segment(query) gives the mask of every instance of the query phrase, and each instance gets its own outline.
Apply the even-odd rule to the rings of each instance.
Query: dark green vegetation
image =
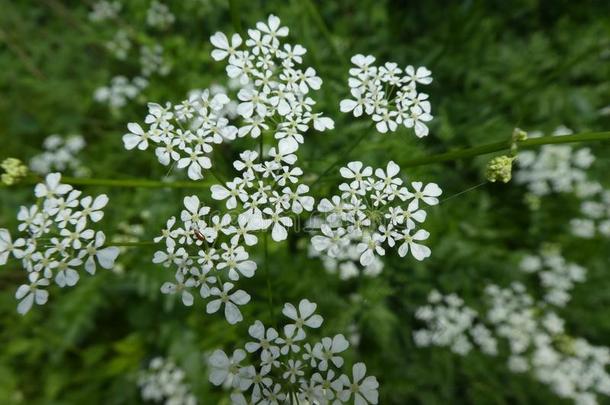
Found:
[[[610,130],[610,118],[597,112],[610,103],[610,6],[605,2],[535,1],[431,1],[349,0],[316,2],[317,16],[306,1],[272,1],[240,1],[237,17],[245,28],[273,12],[291,29],[290,41],[307,47],[306,63],[316,68],[325,83],[316,98],[320,110],[335,119],[335,131],[308,134],[299,154],[300,166],[313,176],[338,159],[359,159],[377,167],[392,159],[398,163],[429,154],[509,139],[514,127],[549,132],[562,123],[578,132]],[[325,272],[320,261],[306,257],[307,233],[294,234],[286,243],[270,243],[270,266],[275,304],[307,297],[318,304],[327,334],[343,332],[354,322],[362,332],[360,346],[351,352],[349,361],[363,360],[381,383],[381,404],[427,403],[526,404],[559,402],[549,390],[526,375],[511,374],[503,362],[474,352],[463,359],[444,349],[416,349],[410,335],[419,326],[412,315],[432,288],[461,294],[472,307],[479,307],[484,284],[527,279],[517,268],[520,253],[535,252],[544,241],[561,243],[565,257],[588,268],[589,280],[575,288],[572,301],[561,313],[570,332],[600,346],[610,343],[609,240],[581,240],[570,236],[568,221],[578,209],[577,201],[569,196],[548,197],[534,213],[523,203],[524,188],[511,184],[486,184],[449,200],[429,212],[425,227],[431,234],[432,257],[422,263],[388,254],[382,275],[343,282]],[[99,271],[95,277],[84,276],[74,290],[51,290],[51,302],[22,317],[15,312],[14,290],[26,277],[15,261],[0,269],[0,404],[138,403],[135,375],[155,355],[171,355],[187,372],[189,381],[201,403],[218,404],[222,393],[208,384],[202,354],[217,347],[231,348],[243,345],[249,320],[268,320],[266,288],[262,272],[246,284],[253,297],[243,314],[246,321],[232,328],[219,316],[207,316],[200,301],[186,309],[173,297],[161,296],[159,287],[172,273],[151,263],[153,248],[140,247],[127,250],[120,259],[124,272]],[[178,20],[168,32],[158,36],[144,24],[147,0],[124,1],[121,24],[139,33],[142,43],[160,42],[171,57],[172,71],[167,77],[154,77],[141,99],[114,113],[92,99],[93,91],[119,73],[130,77],[138,73],[137,52],[127,61],[115,61],[102,46],[115,32],[116,24],[93,24],[87,19],[88,3],[61,0],[21,1],[0,0],[0,158],[14,156],[26,161],[38,152],[46,135],[81,133],[89,143],[81,157],[94,177],[160,179],[166,173],[150,153],[126,152],[121,141],[127,122],[143,120],[146,101],[180,101],[189,90],[225,80],[222,64],[211,61],[208,37],[216,31],[234,32],[228,2],[187,0],[167,2]],[[377,60],[428,66],[435,80],[428,88],[435,118],[429,136],[421,141],[406,129],[382,136],[352,117],[338,113],[338,102],[348,94],[346,82],[350,54],[374,54]],[[109,237],[119,234],[121,221],[144,226],[143,241],[157,235],[167,217],[178,214],[183,196],[194,192],[207,199],[206,190],[115,189],[90,187],[91,192],[106,192],[111,196],[103,227]],[[446,198],[484,182],[483,169],[490,156],[402,170],[409,178],[438,182]],[[33,202],[31,187],[0,189],[0,227],[15,230],[18,205]],[[609,144],[590,144],[598,159],[590,173],[608,188]],[[313,189],[316,198],[326,196],[337,186],[331,176]],[[346,152],[363,130],[369,133],[347,156]],[[222,152],[229,162],[239,151],[225,146]],[[228,165],[221,161],[218,171],[230,174]]]

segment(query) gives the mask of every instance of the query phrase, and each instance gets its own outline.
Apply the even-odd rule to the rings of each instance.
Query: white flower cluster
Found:
[[[126,60],[132,45],[129,35],[127,31],[123,29],[118,29],[113,38],[105,44],[106,49],[118,60]]]
[[[596,395],[610,395],[610,375],[606,369],[610,364],[610,348],[592,345],[584,339],[571,337],[566,333],[563,320],[552,311],[546,302],[537,302],[527,293],[523,284],[516,282],[505,288],[491,284],[485,287],[488,309],[486,315],[482,316],[472,309],[464,306],[462,299],[453,294],[444,297],[434,290],[428,298],[429,304],[418,309],[416,317],[426,323],[426,329],[414,332],[414,340],[418,346],[449,346],[453,352],[465,356],[474,346],[480,346],[483,353],[496,356],[500,338],[505,341],[508,352],[507,365],[512,372],[529,372],[538,380],[547,385],[560,397],[574,400],[578,404],[598,404]]]
[[[113,109],[119,109],[125,106],[129,100],[135,99],[148,85],[147,78],[154,74],[165,76],[171,71],[171,66],[163,56],[163,47],[158,43],[151,45],[143,44],[140,48],[139,60],[141,67],[140,75],[130,79],[123,76],[113,77],[109,85],[97,88],[94,94],[94,100],[101,103],[105,103]],[[123,28],[118,28],[112,39],[105,44],[106,49],[118,60],[126,60],[132,47],[132,41],[136,43],[141,42],[138,36]],[[157,1],[153,1],[147,11],[147,24],[162,29],[169,27],[174,22],[174,18],[167,6]],[[92,14],[103,15],[103,18],[94,18],[91,20],[97,22],[116,18],[121,8],[119,3],[111,3],[103,1],[95,5]],[[104,15],[111,7],[114,11],[112,17]]]
[[[414,128],[416,136],[421,137],[428,135],[429,129],[425,123],[432,120],[431,106],[426,93],[419,92],[417,88],[418,84],[426,85],[432,82],[431,72],[425,67],[415,68],[409,64],[403,71],[396,63],[386,62],[382,67],[374,66],[375,56],[357,54],[350,59],[355,66],[348,71],[350,76],[348,83],[353,99],[345,99],[340,102],[340,110],[345,113],[350,112],[357,118],[363,114],[371,116],[376,125],[376,129],[381,133],[395,132],[400,124],[408,128]]]
[[[297,159],[293,149],[285,149],[296,145],[288,144],[279,144],[279,152],[272,148],[269,152],[270,160],[263,161],[257,151],[247,150],[240,154],[240,159],[236,160],[233,165],[242,175],[222,185],[212,185],[211,190],[213,199],[225,201],[225,205],[228,210],[237,210],[236,225],[243,236],[245,244],[250,246],[256,244],[257,238],[248,236],[252,232],[271,229],[272,239],[277,242],[285,240],[288,235],[288,229],[293,225],[292,214],[298,215],[304,212],[313,210],[315,201],[313,197],[307,195],[310,189],[307,185],[298,183],[303,171],[294,165]]]
[[[153,74],[157,74],[161,76],[166,76],[171,70],[171,66],[164,60],[163,53],[163,47],[158,44],[150,46],[142,46],[140,50],[140,62],[142,75],[147,77]]]
[[[196,405],[197,401],[195,397],[191,392],[190,387],[185,381],[185,373],[170,359],[159,357],[152,359],[147,370],[142,371],[138,379],[138,384],[140,387],[142,400],[150,401],[167,405]]]
[[[47,302],[48,293],[45,289],[53,278],[59,287],[74,286],[79,280],[78,268],[82,268],[90,274],[94,274],[98,265],[106,269],[111,269],[119,252],[118,248],[105,246],[105,234],[101,231],[95,231],[88,226],[89,222],[98,223],[104,215],[103,210],[109,199],[103,194],[96,197],[82,196],[81,191],[74,189],[69,185],[61,183],[61,176],[58,172],[46,175],[45,183],[36,184],[34,192],[40,203],[27,207],[22,205],[16,218],[20,221],[18,230],[28,235],[13,241],[8,230],[0,228],[0,265],[4,265],[7,261],[9,254],[22,261],[23,267],[28,273],[29,283],[20,286],[16,293],[16,298],[21,301],[18,305],[18,312],[23,314],[30,310],[33,304],[43,305]]]
[[[499,336],[506,338],[510,348],[509,367],[514,372],[531,372],[538,380],[547,385],[560,397],[574,400],[578,404],[598,404],[596,394],[610,396],[610,375],[606,369],[610,364],[610,349],[592,345],[584,339],[569,337],[564,330],[564,321],[554,313],[539,305],[525,291],[525,287],[519,283],[513,283],[510,288],[503,289],[494,285],[487,286],[486,292],[492,304],[487,316]]]
[[[576,283],[585,281],[586,277],[586,269],[574,263],[567,262],[562,256],[558,248],[549,246],[542,249],[539,255],[528,255],[523,258],[519,266],[521,270],[527,273],[534,273],[538,275],[540,282],[545,292],[543,299],[548,303],[560,307],[564,307],[569,301],[571,297],[570,293]]]
[[[310,244],[308,252],[309,257],[318,258],[321,260],[326,271],[330,274],[337,274],[341,280],[346,280],[360,276],[360,268],[359,263],[361,254],[358,250],[358,238],[352,241],[351,235],[347,235],[350,239],[350,243],[345,245],[340,245],[334,254],[333,258],[324,253],[318,251]],[[382,271],[384,267],[384,263],[379,256],[375,256],[372,262],[366,266],[362,266],[362,274],[366,276],[373,277],[378,276]]]
[[[256,243],[256,236],[252,235],[242,226],[236,227],[231,224],[230,214],[218,215],[209,215],[210,208],[201,204],[197,196],[189,196],[184,199],[185,208],[181,214],[182,227],[176,227],[176,217],[170,218],[161,236],[155,238],[155,242],[165,241],[166,249],[155,252],[152,262],[162,264],[166,267],[176,266],[175,283],[167,282],[162,285],[161,291],[166,294],[179,294],[185,306],[193,306],[194,299],[191,289],[198,289],[201,297],[209,300],[206,307],[206,313],[216,313],[223,305],[226,320],[232,325],[244,319],[238,307],[247,304],[250,300],[249,294],[242,290],[232,291],[234,287],[233,282],[238,281],[242,276],[249,278],[253,276],[257,267],[256,263],[249,259],[248,253],[240,243],[240,239],[249,244]],[[231,235],[230,240],[224,241],[223,235]],[[231,281],[223,282],[223,277]]]
[[[309,95],[311,90],[319,90],[322,84],[322,80],[311,66],[303,69],[297,67],[302,63],[306,49],[300,45],[281,44],[280,39],[288,35],[290,29],[282,26],[279,17],[270,14],[266,22],[258,22],[255,29],[248,29],[248,37],[245,41],[246,50],[239,49],[244,42],[239,34],[233,34],[230,39],[222,32],[215,33],[210,39],[213,46],[212,57],[218,61],[227,59],[226,71],[229,78],[238,80],[243,87],[238,93],[239,104],[236,110],[244,120],[238,131],[238,137],[250,136],[256,139],[263,132],[272,132],[280,144],[280,149],[296,150],[299,144],[304,142],[303,134],[311,127],[319,131],[334,129],[334,122],[320,113],[312,112],[316,103]]]
[[[606,237],[610,237],[610,190],[605,189],[598,183],[591,183],[586,194],[576,192],[585,200],[581,202],[580,209],[581,217],[572,219],[570,222],[572,234],[579,237],[586,238],[592,238],[598,235]]]
[[[142,77],[137,76],[131,81],[127,78],[123,76],[116,76],[112,78],[110,85],[101,87],[95,90],[94,98],[97,102],[109,104],[107,105],[114,109],[119,109],[125,106],[129,100],[135,99],[148,85],[148,81]]]
[[[341,194],[320,201],[317,208],[318,212],[325,216],[320,227],[321,235],[312,236],[311,242],[315,250],[324,253],[332,258],[338,256],[344,247],[357,240],[356,249],[359,255],[359,261],[362,266],[370,266],[376,257],[385,255],[385,246],[392,248],[396,246],[400,257],[406,256],[410,252],[415,259],[422,260],[430,256],[431,252],[429,248],[419,243],[429,237],[429,232],[416,227],[425,221],[427,214],[422,208],[423,203],[430,206],[438,204],[442,190],[434,183],[424,184],[420,182],[412,182],[410,190],[399,176],[400,167],[391,160],[385,169],[364,166],[362,162],[355,161],[340,169],[341,176],[349,181],[338,186]]]
[[[44,175],[54,171],[66,172],[69,171],[77,177],[86,176],[89,172],[78,157],[78,153],[85,147],[86,143],[84,139],[81,135],[71,135],[64,138],[55,134],[47,137],[43,143],[44,152],[35,156],[30,160],[29,167],[31,171]]]
[[[227,107],[233,103],[224,91],[213,94],[207,90],[191,94],[189,99],[176,106],[169,104],[164,108],[156,104],[149,104],[149,114],[144,121],[151,126],[145,132],[138,123],[129,123],[130,133],[123,137],[126,149],[146,149],[150,140],[159,146],[155,150],[160,162],[165,165],[176,162],[178,168],[188,168],[189,179],[197,180],[203,178],[202,169],[211,169],[211,161],[208,155],[212,150],[212,145],[246,136],[257,138],[265,131],[272,132],[279,143],[271,152],[274,162],[266,162],[264,167],[281,169],[279,164],[290,163],[297,159],[292,154],[304,140],[303,135],[311,125],[319,131],[334,127],[332,120],[312,111],[315,101],[308,96],[310,89],[318,90],[322,82],[313,69],[308,67],[305,71],[296,68],[306,50],[300,45],[293,46],[286,44],[281,51],[279,38],[288,35],[288,28],[280,26],[280,20],[272,14],[267,23],[259,22],[256,29],[250,29],[246,44],[251,50],[236,50],[243,41],[238,34],[233,34],[230,45],[225,34],[218,32],[210,38],[215,48],[211,55],[217,60],[228,58],[227,74],[230,78],[238,80],[241,87],[237,96],[239,100],[236,110],[242,120],[241,126],[231,125],[226,117]],[[248,167],[247,174],[252,176],[252,170]],[[301,169],[294,169],[295,173]]]
[[[541,196],[559,192],[573,192],[580,183],[586,182],[587,178],[586,170],[591,166],[595,159],[589,148],[576,149],[569,145],[542,145],[538,151],[520,151],[517,159],[518,169],[514,177],[517,183],[526,185],[529,191],[534,195]],[[559,127],[553,132],[554,136],[570,135],[572,131],[564,127]],[[540,132],[527,133],[530,138],[534,138],[542,136]]]
[[[169,103],[164,106],[154,103],[148,103],[148,114],[144,120],[148,127],[145,131],[138,123],[128,123],[129,132],[123,136],[124,147],[129,150],[136,148],[140,150],[146,150],[151,142],[155,147],[155,153],[160,163],[165,166],[175,165],[178,169],[187,169],[188,177],[194,180],[198,180],[204,177],[202,171],[212,167],[211,153],[213,152],[213,145],[222,143],[228,140],[235,139],[237,130],[223,115],[224,106],[230,101],[226,94],[221,93],[211,96],[208,90],[190,96],[192,97],[175,106]]]
[[[175,21],[175,17],[170,11],[168,6],[156,0],[153,0],[150,5],[147,11],[146,18],[147,23],[149,26],[163,30],[169,28]]]
[[[95,22],[100,22],[115,19],[119,13],[122,7],[121,3],[118,1],[114,1],[100,0],[93,4],[91,12],[89,14],[89,20]]]
[[[425,347],[434,346],[449,347],[455,354],[466,355],[475,347],[479,347],[481,351],[489,355],[497,355],[497,341],[488,328],[478,320],[478,312],[465,305],[463,300],[455,294],[451,294],[444,296],[434,289],[428,296],[428,305],[418,308],[415,315],[418,320],[425,322],[427,328],[414,332],[413,337],[417,347]]]
[[[352,375],[339,374],[344,364],[344,360],[341,354],[349,348],[349,342],[342,334],[324,338],[313,344],[307,342],[306,328],[319,328],[323,322],[323,318],[315,313],[317,305],[303,298],[297,308],[288,302],[283,309],[283,314],[291,321],[283,327],[282,335],[272,327],[266,328],[261,321],[255,321],[249,328],[249,333],[253,340],[245,345],[244,349],[237,349],[230,356],[221,350],[214,351],[208,361],[210,369],[209,380],[215,385],[231,388],[234,392],[231,396],[232,403],[241,405],[254,404],[307,403],[314,404],[326,404],[353,403],[361,405],[378,403],[378,382],[375,376],[366,376],[366,367],[364,363],[356,363],[352,368]],[[253,358],[254,365],[248,365],[243,363],[249,355]]]

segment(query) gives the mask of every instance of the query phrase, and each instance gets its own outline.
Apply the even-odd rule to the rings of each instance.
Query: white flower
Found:
[[[413,196],[414,200],[409,204],[409,210],[417,209],[418,203],[420,200],[431,206],[433,205],[437,205],[439,201],[437,197],[441,195],[442,191],[438,185],[434,183],[430,183],[423,186],[423,183],[419,182],[413,182],[412,186],[414,190]]]
[[[318,367],[321,371],[327,371],[330,361],[336,367],[341,368],[344,361],[342,357],[336,355],[348,349],[349,343],[345,337],[340,333],[332,338],[327,337],[323,338],[321,342],[315,345],[313,352],[314,356],[320,360]]]
[[[195,397],[191,392],[190,387],[186,382],[186,373],[181,369],[170,359],[159,357],[155,357],[150,362],[147,369],[140,372],[138,378],[138,384],[140,388],[142,399],[146,401],[162,402],[171,405],[196,405],[197,401]]]
[[[234,324],[243,320],[243,317],[238,307],[238,306],[247,304],[250,300],[250,296],[244,290],[238,290],[231,294],[229,294],[234,286],[231,282],[227,282],[223,284],[222,292],[218,287],[213,287],[209,295],[219,297],[209,302],[206,307],[206,313],[211,314],[217,312],[224,303],[225,308],[224,312],[226,320],[231,324]]]
[[[251,337],[257,339],[257,342],[250,342],[245,345],[246,350],[250,353],[257,352],[260,348],[263,352],[268,351],[275,357],[279,356],[279,348],[272,343],[280,336],[274,328],[265,329],[264,325],[258,319],[254,324],[249,327],[248,331]]]
[[[188,278],[185,282],[184,275],[181,271],[177,271],[175,275],[176,283],[167,282],[162,285],[160,289],[162,293],[167,294],[180,294],[182,301],[185,306],[192,306],[194,301],[194,297],[187,289],[196,286],[196,280],[192,278]]]
[[[403,72],[395,63],[388,62],[383,66],[379,67],[371,65],[376,61],[373,56],[358,55],[352,56],[351,61],[356,67],[350,69],[348,83],[352,99],[345,99],[340,102],[340,111],[346,113],[352,113],[355,117],[359,117],[363,114],[370,115],[376,124],[376,128],[380,133],[395,132],[401,123],[408,128],[414,128],[416,136],[421,137],[426,136],[429,131],[425,123],[432,120],[431,109],[427,94],[418,92],[417,83],[426,85],[432,82],[429,70],[424,67],[420,67],[416,70],[411,66],[407,66]]]
[[[419,241],[426,240],[429,236],[429,232],[422,229],[415,232],[415,234],[411,235],[411,229],[407,228],[402,233],[396,235],[396,239],[404,242],[399,247],[398,252],[401,257],[404,257],[410,250],[412,255],[415,259],[420,261],[430,256],[431,250],[425,246],[417,243],[414,241]]]
[[[12,242],[11,236],[8,230],[0,227],[0,265],[5,265],[8,259],[10,253],[12,253],[15,257],[19,258],[23,255],[23,251],[19,249],[25,246],[25,239],[18,239],[14,242]]]
[[[105,236],[103,232],[99,231],[95,234],[95,239],[90,242],[82,252],[88,257],[85,261],[85,269],[89,274],[94,274],[96,270],[96,259],[100,266],[105,269],[111,269],[114,265],[119,253],[119,248],[115,247],[104,247],[105,240]]]
[[[296,329],[301,336],[303,333],[303,325],[312,328],[319,328],[323,321],[323,319],[320,315],[314,314],[317,305],[304,298],[299,304],[298,311],[291,303],[286,303],[282,311],[284,315],[294,321],[295,323],[287,326],[287,330],[291,331]],[[292,332],[288,333],[292,336]]]
[[[60,261],[56,262],[54,267],[56,271],[55,282],[61,287],[69,286],[70,287],[76,285],[76,284],[80,278],[78,272],[73,268],[82,265],[82,260],[76,258],[68,259],[70,258],[65,258]]]
[[[136,147],[141,150],[144,150],[148,148],[148,144],[149,134],[143,130],[139,124],[135,123],[129,123],[128,128],[130,132],[126,134],[122,138],[126,149],[129,150],[136,148]]]
[[[221,32],[216,32],[210,39],[210,41],[215,48],[212,52],[212,56],[214,60],[219,61],[235,54],[236,49],[241,45],[242,41],[241,37],[237,33],[232,35],[230,43],[225,34]]]
[[[247,329],[255,341],[246,343],[245,348],[255,362],[255,365],[243,364],[246,359],[246,352],[240,349],[235,350],[231,358],[220,350],[214,351],[208,361],[210,369],[210,381],[216,385],[223,385],[236,393],[231,396],[233,402],[240,404],[260,403],[283,404],[287,392],[291,392],[297,384],[300,389],[298,395],[299,401],[312,401],[309,403],[330,403],[331,399],[338,399],[332,403],[346,403],[352,396],[357,403],[369,403],[376,404],[378,383],[374,377],[365,377],[366,369],[361,362],[354,369],[354,386],[346,376],[347,385],[340,379],[336,378],[344,362],[341,353],[348,349],[349,343],[342,334],[331,338],[327,336],[313,346],[305,340],[307,336],[303,328],[297,332],[294,324],[285,325],[283,337],[279,337],[277,331],[272,328],[266,329],[262,322],[257,320]],[[305,299],[301,301],[299,312],[292,304],[285,304],[283,313],[291,319],[304,324],[314,321],[314,317],[309,315],[315,310],[315,304]],[[322,322],[322,318],[312,324],[317,328]]]
[[[247,260],[249,256],[248,254],[242,246],[238,246],[229,250],[221,255],[223,261],[219,262],[217,266],[218,271],[227,268],[229,279],[234,281],[238,280],[241,275],[248,278],[252,277],[256,270],[257,266],[255,262],[251,260]]]
[[[430,235],[424,230],[415,228],[427,218],[426,212],[418,207],[420,201],[429,205],[437,204],[442,190],[433,182],[425,186],[420,182],[413,182],[411,191],[399,176],[400,168],[395,162],[390,161],[385,169],[366,167],[362,162],[356,161],[348,164],[339,170],[343,178],[350,182],[339,184],[340,195],[336,195],[330,199],[322,199],[318,205],[318,211],[326,216],[319,227],[321,234],[312,236],[311,243],[314,250],[336,260],[332,262],[327,262],[326,268],[336,272],[339,268],[343,278],[360,273],[356,263],[361,265],[368,274],[378,274],[383,265],[379,260],[379,256],[385,256],[387,247],[392,248],[399,244],[398,253],[403,258],[410,248],[418,261],[430,256],[430,249],[413,241],[425,240]]]
[[[101,194],[94,199],[90,196],[86,196],[80,200],[80,203],[82,208],[79,212],[78,218],[84,217],[89,219],[94,222],[99,222],[103,217],[103,209],[107,204],[109,200],[106,194]]]
[[[235,387],[239,386],[239,363],[244,360],[246,356],[246,352],[240,349],[236,349],[230,359],[222,350],[215,350],[209,358],[208,363],[211,368],[209,379],[212,384],[219,386],[223,384],[232,377],[232,385]]]
[[[21,285],[17,290],[15,296],[17,300],[20,300],[17,310],[22,315],[28,312],[31,308],[34,302],[38,305],[44,305],[48,299],[48,292],[40,287],[47,287],[50,281],[46,278],[41,278],[39,272],[31,272],[28,277],[30,282],[30,284]]]
[[[348,376],[343,375],[331,385],[337,392],[337,397],[344,403],[353,398],[355,405],[378,404],[378,391],[379,385],[376,378],[373,376],[366,376],[366,367],[364,363],[355,363],[352,369],[352,377],[351,382]]]
[[[61,173],[49,173],[45,178],[45,183],[40,183],[35,186],[34,192],[36,197],[41,198],[46,198],[48,199],[60,196],[66,194],[72,190],[72,186],[65,184],[61,184]]]

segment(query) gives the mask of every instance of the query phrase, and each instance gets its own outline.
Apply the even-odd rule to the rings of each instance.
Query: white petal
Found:
[[[236,305],[231,302],[227,302],[225,306],[225,317],[229,324],[235,324],[243,320],[243,317],[239,309]]]
[[[118,247],[108,247],[98,251],[96,256],[101,267],[105,269],[111,269],[114,265],[114,263],[119,254],[120,251]]]

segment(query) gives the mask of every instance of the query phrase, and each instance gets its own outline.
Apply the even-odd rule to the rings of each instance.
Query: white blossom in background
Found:
[[[426,324],[426,328],[414,332],[413,338],[418,347],[438,346],[448,347],[456,354],[465,355],[478,346],[482,352],[491,355],[496,355],[498,351],[496,339],[491,332],[480,320],[476,311],[465,305],[464,301],[454,293],[444,296],[434,289],[428,296],[428,304],[417,309],[415,317]]]
[[[384,267],[384,263],[379,257],[375,256],[372,262],[366,266],[362,266],[359,262],[361,254],[357,249],[358,239],[351,241],[351,235],[347,235],[350,237],[350,243],[338,248],[333,258],[324,253],[316,250],[310,242],[308,250],[308,256],[314,258],[320,258],[325,269],[330,274],[337,274],[340,279],[345,280],[357,277],[361,274],[372,277],[378,276],[382,271]]]
[[[140,372],[138,379],[138,384],[140,388],[141,396],[143,400],[166,405],[196,405],[197,401],[195,397],[191,392],[191,388],[185,380],[185,373],[170,359],[159,357],[155,357],[149,364],[147,369]]]
[[[585,281],[586,277],[586,269],[576,264],[567,262],[562,256],[558,248],[549,246],[542,249],[539,255],[528,255],[523,258],[519,266],[521,270],[527,273],[534,273],[539,277],[541,286],[544,288],[544,300],[551,305],[563,307],[568,303],[571,297],[570,293],[576,283]]]
[[[142,77],[135,77],[132,81],[123,76],[116,76],[112,78],[110,85],[101,87],[95,90],[94,99],[98,102],[106,104],[113,109],[119,109],[125,106],[129,100],[135,99],[148,85],[148,81]]]
[[[537,302],[527,291],[523,284],[516,282],[505,288],[492,284],[485,287],[486,314],[480,313],[463,305],[463,300],[454,294],[444,296],[435,291],[431,292],[428,298],[428,304],[419,308],[415,316],[425,323],[426,327],[413,333],[415,342],[418,346],[435,346],[450,347],[453,352],[464,356],[477,346],[486,354],[505,357],[508,368],[513,372],[530,374],[539,381],[547,385],[559,397],[573,400],[576,404],[598,404],[598,395],[610,396],[610,375],[607,370],[610,365],[610,348],[592,345],[584,339],[570,336],[565,329],[565,321],[552,311],[546,301]],[[506,355],[497,349],[501,344],[509,349]],[[535,259],[529,259],[528,267],[536,268]]]
[[[235,93],[243,88],[251,86],[246,85],[242,85],[236,79],[230,79],[228,83],[227,87],[217,83],[210,85],[209,91],[212,96],[222,93],[227,95],[231,92]],[[230,98],[229,103],[225,104],[222,109],[221,114],[226,117],[230,120],[236,119],[239,115],[237,111],[237,108],[239,104],[236,98]],[[189,94],[190,97],[197,92],[201,93],[203,90],[192,90]]]
[[[161,76],[166,76],[171,70],[171,66],[164,58],[163,51],[164,53],[163,47],[158,44],[148,46],[142,46],[140,49],[140,58],[141,72],[143,76],[147,77],[153,74],[157,74]]]
[[[168,6],[156,0],[152,0],[146,14],[146,21],[149,26],[163,30],[169,28],[175,21],[175,16],[171,12]]]
[[[64,137],[55,134],[49,136],[44,140],[43,145],[44,152],[37,155],[32,158],[29,163],[30,170],[39,174],[44,175],[57,171],[64,173],[70,173],[77,177],[82,177],[89,174],[89,169],[85,167],[79,158],[78,155],[86,145],[84,138],[80,135],[72,135]]]
[[[610,190],[605,189],[598,183],[594,183],[589,187],[590,192],[583,196],[583,200],[580,205],[580,217],[570,220],[570,228],[573,235],[583,238],[592,238],[597,236],[610,237]]]
[[[543,196],[553,193],[564,193],[574,192],[579,184],[587,181],[587,175],[586,170],[591,166],[595,159],[589,148],[582,148],[578,149],[570,145],[543,145],[536,151],[519,151],[517,161],[518,169],[515,174],[515,179],[517,183],[525,185],[530,193],[539,196]],[[572,131],[565,127],[559,127],[553,132],[554,136],[570,135]],[[542,136],[541,132],[528,133],[529,138],[534,138]]]
[[[431,107],[428,94],[418,91],[417,85],[429,85],[432,81],[431,72],[425,67],[416,68],[410,65],[402,69],[395,63],[387,62],[382,66],[374,66],[375,56],[357,54],[350,59],[354,66],[349,71],[350,76],[348,82],[352,98],[345,99],[340,102],[340,110],[345,113],[352,113],[356,118],[364,114],[370,116],[375,123],[376,128],[380,133],[395,132],[400,125],[413,129],[417,137],[428,136],[429,130],[426,123],[432,120]]]
[[[250,341],[242,348],[228,354],[221,350],[215,350],[208,359],[209,379],[212,384],[232,390],[231,400],[232,404],[248,404],[253,403],[274,404],[285,403],[334,404],[338,403],[377,404],[379,383],[375,377],[366,375],[367,371],[364,363],[355,363],[347,374],[342,374],[345,365],[343,355],[349,347],[349,343],[345,336],[340,334],[313,342],[307,339],[307,329],[319,328],[323,322],[323,318],[315,313],[317,305],[304,298],[297,307],[291,304],[284,304],[283,314],[289,320],[280,331],[266,326],[260,321],[255,321],[249,328]]]
[[[106,49],[118,60],[126,60],[132,45],[128,32],[122,29],[118,29],[113,38],[105,44]]]
[[[82,195],[82,192],[69,185],[61,183],[61,175],[57,173],[49,173],[44,182],[36,185],[34,191],[39,202],[31,206],[22,206],[16,215],[19,222],[18,231],[25,236],[13,240],[8,230],[0,228],[0,265],[5,264],[10,253],[16,259],[21,261],[23,268],[28,274],[28,282],[17,288],[18,312],[24,314],[30,310],[33,304],[44,305],[49,297],[46,288],[52,280],[60,287],[72,287],[77,283],[83,270],[90,274],[95,274],[97,268],[112,269],[119,252],[118,248],[105,246],[105,234],[101,231],[96,231],[90,226],[104,218],[103,209],[108,202],[108,197],[103,194],[95,197]]]
[[[420,182],[412,182],[408,188],[399,174],[401,168],[391,160],[385,168],[374,169],[356,160],[339,170],[346,182],[339,185],[340,194],[328,199],[322,199],[317,206],[318,213],[324,216],[318,234],[312,237],[311,242],[315,250],[334,258],[341,254],[342,250],[351,243],[357,242],[356,249],[359,255],[359,263],[365,267],[373,263],[376,257],[385,255],[387,248],[396,249],[401,258],[410,253],[416,260],[422,260],[430,256],[431,252],[429,248],[422,244],[428,237],[430,233],[418,227],[425,221],[427,215],[424,206],[438,205],[438,198],[442,192],[438,185],[434,183],[424,184]]]
[[[610,375],[606,369],[610,364],[610,348],[591,345],[584,339],[569,336],[564,329],[564,321],[543,305],[538,304],[531,296],[527,294],[523,285],[519,283],[514,283],[508,288],[503,288],[493,285],[486,287],[486,293],[491,304],[487,317],[498,335],[506,339],[510,349],[508,365],[513,372],[529,372],[538,380],[547,385],[560,397],[570,399],[579,404],[598,404],[597,395],[610,396]]]
[[[122,6],[119,1],[114,1],[100,0],[93,4],[92,9],[89,14],[89,20],[95,22],[100,22],[115,19],[118,15],[121,10]]]
[[[134,216],[130,216],[129,220],[124,220],[117,223],[115,232],[113,235],[113,241],[118,244],[129,243],[135,243],[144,240],[146,237],[146,230],[145,225],[149,220],[151,216],[151,212],[145,208],[144,210],[140,210],[138,214]],[[129,250],[129,246],[119,246],[119,260],[116,261],[111,271],[118,274],[124,274],[127,268],[127,263],[122,262],[120,258]]]

